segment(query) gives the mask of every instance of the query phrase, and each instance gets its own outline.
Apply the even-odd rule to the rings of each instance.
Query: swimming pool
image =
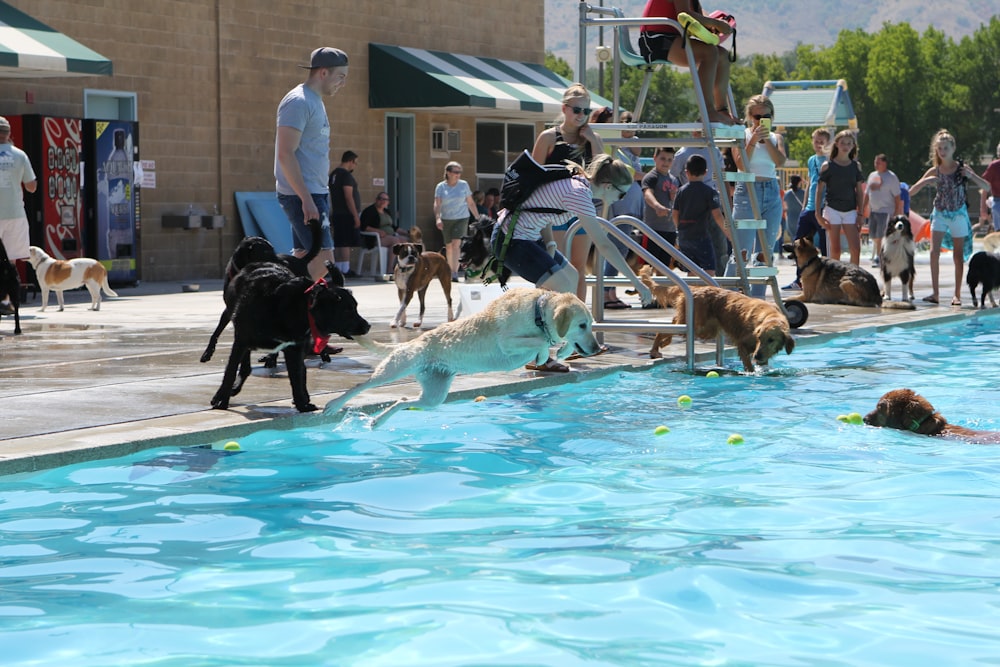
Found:
[[[769,376],[695,377],[662,368],[421,412],[402,412],[373,433],[357,415],[340,426],[290,432],[263,431],[241,440],[242,453],[177,448],[5,478],[0,497],[0,654],[5,665],[520,665],[953,665],[995,661],[1000,645],[996,628],[1000,548],[998,449],[838,423],[840,413],[868,411],[885,390],[906,385],[926,395],[951,421],[976,428],[1000,429],[993,409],[1000,343],[992,317],[914,332],[905,330],[840,338],[775,359]],[[675,402],[680,393],[693,397],[687,410]],[[726,445],[731,433],[744,435],[743,445]]]

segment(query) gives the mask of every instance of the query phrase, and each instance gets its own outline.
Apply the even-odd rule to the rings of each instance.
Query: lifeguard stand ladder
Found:
[[[691,123],[617,123],[598,124],[591,126],[609,145],[621,147],[655,147],[664,145],[706,148],[716,183],[731,182],[754,182],[755,174],[746,172],[724,172],[718,149],[728,147],[740,152],[744,166],[749,162],[745,151],[744,126],[725,126],[708,123],[708,106],[698,81],[693,53],[688,38],[684,44],[701,121]],[[580,19],[578,62],[578,73],[586,72],[587,34],[588,26],[610,27],[613,38],[613,105],[615,122],[620,108],[621,64],[643,70],[645,74],[633,114],[635,121],[639,121],[648,92],[653,72],[660,67],[671,63],[664,61],[648,62],[632,49],[629,27],[653,24],[670,26],[683,34],[683,29],[678,22],[667,18],[625,18],[619,8],[594,7],[581,0],[579,7]],[[735,220],[728,196],[720,196],[720,205],[730,231],[755,229],[764,262],[754,262],[755,258],[745,257],[736,234],[731,233],[737,277],[715,276],[714,283],[724,287],[737,288],[750,295],[752,285],[770,286],[776,305],[786,313],[777,280],[777,272],[766,236],[766,222],[761,217],[755,191],[750,187],[749,198],[754,218]],[[602,293],[605,280],[599,271],[595,278],[588,278],[595,288],[593,300],[596,331],[634,330],[639,323],[634,320],[624,322],[604,319]],[[669,251],[672,257],[684,256],[654,233],[650,239]],[[680,280],[694,284],[710,284],[696,272],[692,277],[667,279],[673,282]],[[620,137],[623,130],[630,130],[641,134],[631,138]],[[729,109],[736,109],[731,89],[729,95]],[[666,268],[657,262],[649,262],[662,272]],[[625,284],[624,279],[610,279],[611,284]],[[654,331],[657,323],[641,323]],[[646,262],[648,253],[639,253]]]

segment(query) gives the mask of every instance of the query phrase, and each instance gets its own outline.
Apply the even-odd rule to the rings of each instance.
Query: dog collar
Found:
[[[327,346],[330,336],[322,333],[319,329],[315,321],[311,306],[307,302],[307,317],[310,329],[310,333],[313,339],[313,353],[320,354]],[[327,281],[323,278],[319,278],[304,291],[307,295],[317,289],[325,289],[327,286]]]
[[[814,263],[818,263],[821,261],[819,255],[817,255],[810,259],[802,268],[803,271],[808,267]]]
[[[554,340],[549,331],[544,319],[542,308],[545,301],[547,301],[549,294],[542,294],[536,301],[534,305],[535,324],[541,329],[543,335],[550,346],[556,345],[558,341]]]

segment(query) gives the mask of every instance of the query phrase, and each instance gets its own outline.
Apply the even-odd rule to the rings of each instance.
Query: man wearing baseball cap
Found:
[[[36,191],[37,181],[28,157],[24,152],[10,143],[11,125],[5,117],[0,116],[0,238],[11,261],[26,260],[29,255],[29,229],[28,220],[24,209],[22,188],[32,193]],[[5,294],[0,302],[0,314],[13,315],[14,311],[9,299],[10,295]]]
[[[328,178],[330,171],[330,125],[322,97],[334,95],[345,84],[348,74],[348,57],[343,51],[330,47],[322,47],[313,51],[308,65],[298,65],[309,71],[306,80],[291,90],[280,103],[277,112],[274,171],[278,199],[291,224],[295,247],[293,252],[298,256],[304,255],[311,246],[312,240],[307,221],[317,219],[323,222],[322,250],[310,266],[310,273],[315,280],[326,274],[325,261],[333,261],[333,242],[329,228]]]

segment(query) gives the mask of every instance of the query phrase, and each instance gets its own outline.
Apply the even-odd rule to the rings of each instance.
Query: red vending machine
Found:
[[[29,156],[38,181],[38,188],[34,194],[25,193],[25,208],[29,219],[31,243],[43,249],[51,256],[58,259],[70,259],[84,256],[84,212],[81,183],[82,121],[78,119],[23,114],[20,118],[21,147]]]

